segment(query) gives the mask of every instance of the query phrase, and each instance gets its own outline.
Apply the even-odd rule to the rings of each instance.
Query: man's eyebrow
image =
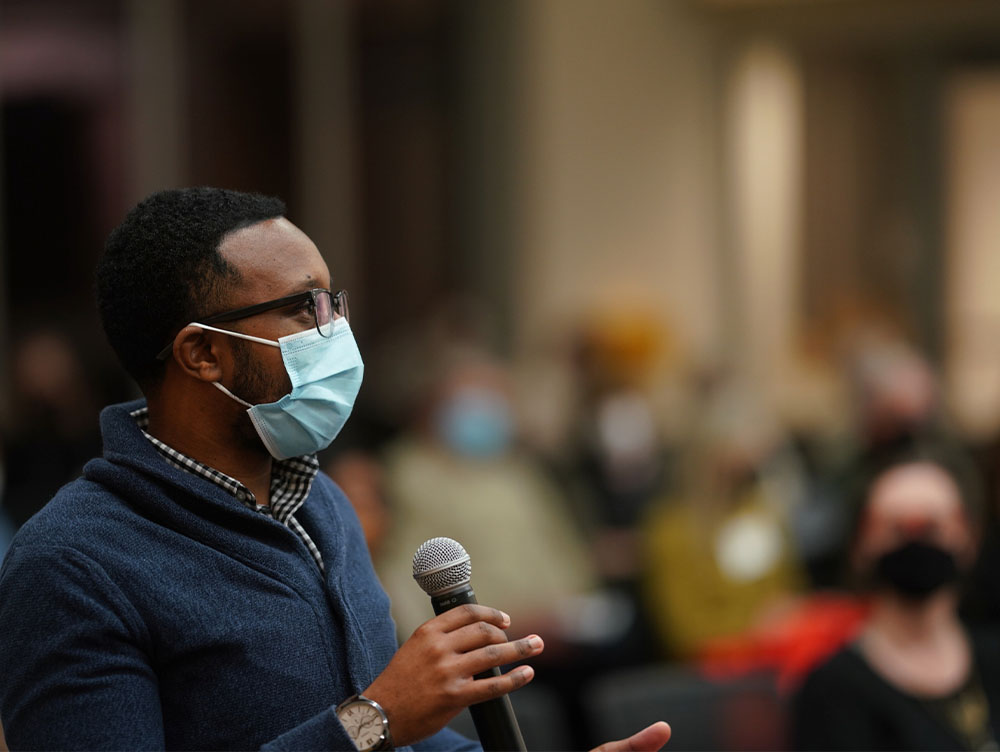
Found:
[[[309,274],[300,284],[302,290],[321,289],[327,289],[322,284],[320,279]]]
[[[310,278],[310,279],[299,283],[299,284],[292,288],[288,294],[291,295],[307,292],[314,289],[324,289],[319,286],[319,282],[317,280]]]

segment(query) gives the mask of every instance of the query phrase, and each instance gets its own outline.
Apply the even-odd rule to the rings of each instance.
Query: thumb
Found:
[[[624,740],[608,742],[596,748],[591,752],[657,752],[666,744],[671,735],[671,728],[665,721],[658,721]]]

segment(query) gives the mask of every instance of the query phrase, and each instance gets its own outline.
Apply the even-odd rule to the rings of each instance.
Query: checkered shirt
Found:
[[[270,517],[287,526],[301,538],[322,572],[324,567],[320,552],[306,531],[295,518],[294,514],[306,500],[319,468],[319,463],[315,454],[273,462],[270,490],[270,504],[258,504],[254,494],[239,481],[175,450],[147,432],[149,419],[148,408],[140,408],[130,414],[146,437],[169,463],[177,468],[201,477],[214,483],[232,495],[248,507]]]

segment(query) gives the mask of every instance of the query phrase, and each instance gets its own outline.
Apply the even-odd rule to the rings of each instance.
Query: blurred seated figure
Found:
[[[79,354],[69,334],[56,330],[41,329],[27,334],[14,345],[11,363],[12,386],[11,421],[4,432],[3,445],[5,475],[0,495],[7,520],[16,529],[42,507],[62,485],[78,475],[86,461],[100,452],[101,442],[95,419],[99,411],[99,402]]]
[[[660,365],[672,339],[668,330],[648,312],[624,309],[611,314],[606,311],[584,322],[573,340],[573,358],[577,396],[569,442],[571,491],[579,516],[586,524],[601,577],[636,601],[641,567],[638,526],[650,502],[663,492],[670,481],[671,448],[664,434],[662,407],[656,400],[662,375]]]
[[[940,392],[937,375],[925,356],[902,339],[872,334],[860,338],[847,362],[848,375],[855,402],[859,448],[864,460],[878,462],[881,457],[891,457],[898,449],[906,447],[916,438],[937,434],[940,428]]]
[[[809,504],[797,515],[796,528],[813,584],[818,587],[843,587],[842,576],[846,569],[851,524],[849,506],[845,501],[860,473],[892,456],[914,441],[943,435],[939,378],[926,357],[901,337],[875,329],[861,331],[847,352],[844,365],[852,409],[853,435],[830,473],[810,490]]]
[[[853,571],[870,593],[870,618],[858,637],[809,675],[794,700],[794,749],[865,750],[997,749],[997,730],[1000,726],[1000,652],[996,635],[972,633],[959,621],[957,606],[961,576],[972,566],[977,551],[976,524],[979,500],[976,478],[960,456],[945,446],[912,443],[885,457],[860,477],[858,512],[849,554]]]
[[[389,513],[384,500],[382,467],[377,458],[368,451],[360,449],[350,449],[325,459],[323,468],[338,485],[348,498],[360,521],[368,549],[373,559],[377,559],[384,541],[389,523]]]
[[[641,526],[644,569],[643,592],[646,609],[667,657],[685,659],[697,657],[705,647],[719,639],[743,634],[776,609],[782,609],[799,590],[804,579],[789,530],[788,514],[793,502],[784,491],[790,486],[778,479],[785,474],[780,461],[780,433],[738,384],[713,383],[707,397],[699,434],[689,447],[677,491],[653,505]]]
[[[381,580],[392,600],[392,610],[400,635],[407,636],[431,615],[429,599],[411,578],[411,559],[418,546],[431,537],[445,536],[459,541],[472,556],[472,581],[479,597],[509,612],[520,630],[531,629],[545,636],[547,657],[557,656],[560,642],[596,637],[585,631],[597,629],[596,639],[602,639],[601,625],[614,624],[617,618],[612,608],[585,619],[579,618],[579,608],[602,610],[586,597],[598,583],[581,535],[569,516],[563,496],[537,464],[517,447],[515,417],[508,391],[507,373],[500,364],[482,354],[463,351],[440,360],[441,371],[414,425],[385,450],[384,486],[390,525],[375,561]]]
[[[412,579],[412,557],[419,545],[433,537],[450,537],[461,543],[471,556],[471,580],[480,602],[490,602],[510,614],[516,631],[541,634],[546,644],[544,659],[535,661],[537,684],[552,690],[567,717],[575,719],[568,738],[555,748],[582,749],[592,746],[586,719],[580,717],[578,691],[587,679],[617,662],[622,651],[627,651],[637,618],[632,602],[617,589],[603,588],[581,527],[575,521],[565,494],[536,458],[518,444],[515,412],[509,390],[508,370],[474,346],[464,346],[436,359],[437,375],[429,379],[430,391],[412,425],[385,449],[383,486],[389,524],[373,562],[389,598],[399,637],[406,637],[432,614],[430,600]]]
[[[705,676],[721,680],[736,679],[755,674],[771,674],[780,693],[788,694],[800,685],[803,677],[855,637],[866,623],[869,611],[868,600],[853,594],[822,590],[804,594],[777,609],[772,609],[751,628],[737,635],[708,640],[701,646],[696,665]]]

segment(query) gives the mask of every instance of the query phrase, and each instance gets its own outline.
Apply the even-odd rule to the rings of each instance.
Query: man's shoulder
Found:
[[[308,517],[315,525],[319,525],[321,529],[316,531],[322,535],[330,535],[339,539],[344,533],[344,525],[350,526],[355,525],[360,526],[354,508],[344,492],[324,471],[320,470],[315,477],[307,501],[300,514],[296,512],[296,516]]]
[[[134,515],[113,492],[100,484],[82,477],[63,486],[46,505],[21,526],[14,538],[14,543],[18,545],[34,544],[55,545],[78,542],[81,534],[88,530],[122,523]]]

